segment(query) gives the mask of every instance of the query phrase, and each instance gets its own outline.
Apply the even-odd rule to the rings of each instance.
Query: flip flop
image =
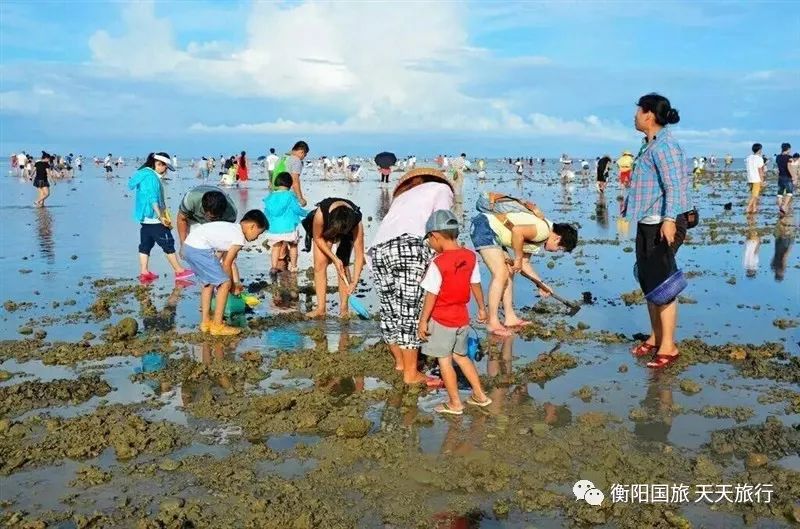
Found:
[[[475,395],[471,395],[466,401],[466,403],[472,405],[480,407],[485,407],[491,404],[493,401],[487,396],[484,401],[477,401],[474,396]]]
[[[677,361],[680,356],[680,353],[676,353],[675,355],[656,355],[653,360],[647,363],[646,366],[650,368],[657,369],[662,369],[667,367]]]
[[[463,410],[456,410],[452,408],[446,403],[438,404],[434,409],[437,413],[443,414],[456,415],[463,415]]]
[[[658,349],[658,346],[649,344],[645,342],[643,342],[631,348],[630,352],[636,357],[640,357],[649,355]]]

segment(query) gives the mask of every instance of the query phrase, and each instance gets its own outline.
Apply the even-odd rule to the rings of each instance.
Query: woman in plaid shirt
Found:
[[[635,163],[627,203],[626,216],[637,222],[636,261],[638,279],[645,296],[660,285],[677,270],[674,256],[684,239],[686,232],[686,213],[690,208],[689,201],[690,176],[684,152],[670,133],[667,125],[678,123],[680,118],[677,110],[671,107],[669,100],[657,94],[648,94],[639,99],[635,116],[635,129],[645,134],[644,143]],[[632,351],[635,356],[655,355],[647,366],[653,368],[663,368],[674,362],[679,356],[674,337],[677,320],[677,300],[673,299],[668,304],[660,305],[648,302],[652,333],[646,341],[634,347]]]

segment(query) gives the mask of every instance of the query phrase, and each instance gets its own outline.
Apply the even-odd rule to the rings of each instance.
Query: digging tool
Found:
[[[535,284],[538,288],[546,290],[550,292],[553,298],[567,306],[570,309],[568,313],[569,316],[574,316],[579,311],[581,307],[579,304],[566,300],[542,282],[529,274],[523,270],[519,270],[521,275]],[[507,261],[508,265],[513,265],[513,262]]]

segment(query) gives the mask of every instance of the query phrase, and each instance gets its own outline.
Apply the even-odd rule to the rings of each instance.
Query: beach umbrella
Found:
[[[390,152],[381,152],[375,156],[375,162],[379,167],[384,168],[389,168],[397,162],[397,158],[395,154]]]

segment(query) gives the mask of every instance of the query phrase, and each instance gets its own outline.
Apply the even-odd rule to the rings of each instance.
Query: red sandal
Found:
[[[657,354],[652,361],[648,362],[646,365],[648,368],[659,369],[665,368],[677,361],[681,354],[677,351],[675,355],[665,355]]]
[[[631,348],[630,352],[636,357],[640,357],[650,355],[658,349],[658,345],[652,345],[646,342],[643,342]]]

